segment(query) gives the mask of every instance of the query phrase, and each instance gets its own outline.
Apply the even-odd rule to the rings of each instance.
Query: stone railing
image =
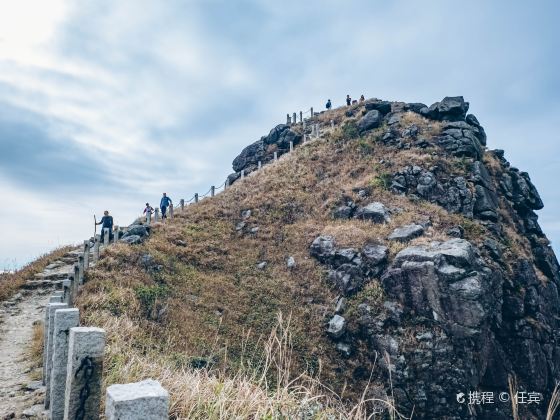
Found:
[[[83,250],[74,266],[74,273],[68,279],[63,281],[63,290],[54,292],[50,298],[45,311],[44,326],[43,382],[46,387],[45,396],[45,407],[49,412],[49,418],[53,420],[68,420],[99,419],[101,402],[103,362],[106,339],[106,334],[103,329],[79,325],[79,309],[73,307],[79,288],[83,285],[85,271],[90,267],[90,255],[94,263],[98,260],[101,246],[98,234],[91,250],[89,241],[85,241]],[[168,419],[169,394],[156,380],[146,380],[136,383],[110,385],[106,390],[105,405],[105,419],[110,420],[141,419],[152,420],[161,420]],[[108,229],[104,233],[104,249],[111,243]],[[118,234],[114,234],[114,241],[118,240]]]

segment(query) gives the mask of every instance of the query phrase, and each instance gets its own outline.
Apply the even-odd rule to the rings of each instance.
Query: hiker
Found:
[[[152,215],[154,212],[153,206],[152,208],[149,204],[150,203],[146,203],[146,206],[143,212],[146,216],[147,219],[148,214]]]
[[[168,208],[171,204],[172,206],[172,200],[168,197],[167,197],[166,193],[163,193],[163,197],[161,199],[160,203],[160,207],[162,214],[162,219],[163,219],[167,218],[166,214],[167,210],[167,206]]]
[[[350,106],[351,104],[351,99],[350,95],[347,95],[346,100],[347,106]]]
[[[365,101],[365,98],[363,94],[362,94],[360,98],[360,103],[361,103]]]
[[[104,216],[102,218],[100,222],[96,223],[96,225],[102,225],[101,228],[101,242],[105,241],[104,240],[105,229],[109,229],[109,235],[110,235],[109,239],[112,239],[113,221],[113,217],[109,215],[109,211],[105,210],[104,212]]]
[[[329,110],[332,108],[332,104],[330,99],[329,98],[326,104],[326,109]]]

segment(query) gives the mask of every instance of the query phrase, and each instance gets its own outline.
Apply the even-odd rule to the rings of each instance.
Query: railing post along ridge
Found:
[[[289,148],[290,152],[293,152],[294,148],[294,146],[293,141],[290,141],[289,144]]]
[[[85,239],[84,244],[83,250],[84,254],[84,265],[85,269],[88,269],[89,267],[90,257],[89,259],[90,249],[90,241]]]
[[[300,123],[303,123],[303,113],[301,110],[299,113],[300,119]]]
[[[117,384],[107,387],[106,395],[105,416],[107,420],[130,420],[137,419],[139,414],[142,413],[142,420],[167,420],[169,408],[169,393],[156,381],[149,379],[141,382],[125,384]]]
[[[195,193],[194,197],[195,203],[198,203],[199,199],[199,194],[197,193]]]
[[[80,273],[79,266],[76,262],[76,264],[74,264],[74,271],[72,287],[72,302],[74,302],[75,301],[80,283]]]
[[[120,228],[119,226],[115,226],[115,230],[114,234],[113,243],[117,243],[119,239]]]
[[[78,273],[79,283],[77,284],[81,285],[84,283],[84,279],[85,269],[84,262],[84,258],[83,254],[79,254],[78,257],[78,266],[79,270]]]
[[[211,186],[211,197],[214,197],[215,195],[215,186]]]
[[[184,211],[185,201],[184,199],[181,199],[180,202],[181,211]]]
[[[96,234],[94,238],[93,260],[95,262],[97,262],[99,258],[100,250],[100,235]]]
[[[44,376],[46,389],[45,390],[45,398],[44,405],[47,410],[50,405],[51,376],[52,362],[52,356],[54,347],[53,340],[55,311],[58,309],[65,309],[69,306],[65,303],[49,303],[47,307],[47,324],[44,326],[47,330],[47,339],[46,346],[44,346]]]
[[[278,155],[277,151],[275,151],[273,157],[274,155],[274,161],[277,161],[278,159]]]
[[[75,327],[70,329],[68,352],[67,377],[66,378],[64,419],[98,419],[101,400],[101,393],[104,349],[106,337],[105,331],[99,328],[91,327]]]
[[[297,116],[296,112],[294,112],[292,118],[294,126],[296,123],[297,125]]]
[[[159,209],[157,208],[155,209],[154,210],[154,223],[157,223],[159,220]]]
[[[149,225],[151,224],[151,211],[146,211],[146,224]]]
[[[172,219],[174,214],[174,208],[173,204],[170,204],[169,209],[169,218]]]
[[[259,159],[258,164],[258,169],[259,171],[262,167],[262,163]]]
[[[104,246],[106,247],[109,245],[110,241],[110,232],[111,232],[109,228],[103,228],[104,241]]]
[[[291,124],[291,118],[289,112],[287,115],[287,120],[286,124],[289,125]]]
[[[245,171],[246,170],[242,169],[240,175],[242,180],[243,179],[245,178]]]
[[[311,118],[312,117],[314,116],[314,111],[312,106],[310,109]]]

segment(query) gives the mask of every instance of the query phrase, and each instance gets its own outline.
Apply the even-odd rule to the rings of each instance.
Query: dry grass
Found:
[[[63,256],[73,248],[69,246],[64,246],[42,256],[13,273],[5,273],[0,276],[0,301],[8,299],[20,289],[26,281],[32,279],[34,275],[43,271],[46,266],[55,260]]]

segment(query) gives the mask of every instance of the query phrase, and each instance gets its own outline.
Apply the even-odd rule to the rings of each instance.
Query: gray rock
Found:
[[[134,245],[142,243],[142,237],[138,235],[128,235],[130,236],[126,236],[119,240],[119,242],[125,243],[130,245]]]
[[[463,96],[458,96],[456,97],[446,97],[441,101],[431,105],[428,110],[428,115],[431,119],[450,121],[464,121],[469,107],[469,103],[464,101]]]
[[[286,263],[288,268],[291,269],[295,268],[296,264],[296,262],[293,256],[289,256]]]
[[[350,344],[340,342],[336,344],[336,349],[345,357],[350,357],[352,353]]]
[[[354,248],[343,248],[339,249],[336,249],[333,256],[332,262],[336,265],[348,264],[353,262],[359,254],[358,250]]]
[[[105,414],[107,420],[135,420],[139,419],[148,420],[156,420],[167,419],[169,415],[169,393],[161,386],[159,382],[150,379],[135,383],[111,385],[107,388],[106,397],[106,407]]]
[[[251,216],[252,212],[250,209],[249,209],[241,211],[241,216],[243,220],[247,219]]]
[[[364,115],[358,122],[357,125],[360,132],[363,132],[379,127],[382,121],[382,117],[381,113],[377,110],[371,110]]]
[[[474,213],[476,217],[485,220],[498,221],[498,199],[496,195],[493,191],[486,188],[481,185],[476,185],[475,190]]]
[[[239,232],[240,231],[241,231],[245,228],[246,224],[244,221],[241,221],[237,223],[235,227],[235,230]]]
[[[38,404],[31,407],[27,409],[22,412],[22,416],[25,418],[35,418],[44,417],[45,413],[45,411],[42,406],[42,405]]]
[[[149,232],[147,227],[143,225],[132,225],[127,228],[127,230],[123,235],[123,239],[131,236],[135,236],[144,237],[148,236]]]
[[[387,208],[383,204],[379,202],[374,202],[362,207],[358,208],[356,212],[355,217],[360,219],[373,221],[375,223],[384,223],[390,221],[389,212]]]
[[[336,339],[341,337],[345,333],[346,329],[346,322],[345,318],[339,315],[334,315],[329,322],[327,332],[330,336]]]
[[[326,263],[330,261],[334,257],[335,249],[335,241],[333,237],[329,235],[321,235],[315,239],[311,245],[310,250],[311,255],[316,258],[321,262]]]
[[[346,310],[347,304],[347,299],[343,297],[340,297],[337,301],[335,308],[335,313],[337,314],[341,314]]]
[[[361,269],[355,265],[351,264],[344,264],[333,270],[329,270],[329,279],[334,286],[344,295],[349,295],[358,291],[363,286],[364,280],[363,273]]]
[[[354,207],[346,205],[344,205],[336,208],[333,212],[333,218],[338,219],[350,219],[352,216],[354,209]]]
[[[387,101],[383,101],[374,99],[370,99],[370,100],[365,101],[364,106],[367,111],[375,110],[379,111],[382,114],[387,114],[392,111],[391,110],[391,103]]]
[[[444,232],[449,236],[457,238],[463,238],[464,234],[464,230],[462,226],[460,226],[456,225],[458,226],[453,226],[449,228]]]
[[[405,225],[395,229],[388,237],[389,240],[395,240],[399,241],[404,242],[408,241],[420,236],[425,232],[423,226],[416,224],[412,224],[410,225]]]
[[[266,261],[262,261],[257,264],[257,268],[261,270],[265,269],[267,267],[267,263]]]

